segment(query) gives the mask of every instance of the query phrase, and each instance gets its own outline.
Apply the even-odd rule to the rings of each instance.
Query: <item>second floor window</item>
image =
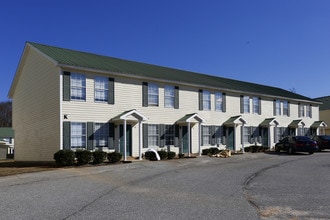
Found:
[[[253,97],[253,113],[256,114],[260,114],[260,106],[261,108],[260,103],[260,99],[257,97]]]
[[[281,115],[281,104],[280,100],[276,100],[275,103],[275,115]]]
[[[86,76],[83,74],[73,73],[72,72],[70,81],[71,89],[71,100],[85,101],[86,99]]]
[[[244,112],[245,113],[249,113],[250,111],[250,97],[248,96],[244,96],[243,99],[243,104],[244,108],[243,106]]]
[[[305,105],[301,104],[298,105],[299,111],[298,109],[299,113],[299,116],[297,117],[305,117]]]
[[[288,101],[283,101],[283,115],[285,116],[289,116],[289,105]]]
[[[211,95],[209,91],[205,90],[203,90],[203,110],[211,110]]]
[[[96,102],[108,102],[108,92],[109,84],[108,86],[109,81],[108,78],[102,77],[95,77],[95,83],[94,87],[95,99]]]
[[[223,94],[220,92],[215,92],[215,110],[218,111],[223,111]]]
[[[159,104],[159,92],[158,85],[153,83],[149,83],[148,86],[148,105],[153,106],[158,106]]]
[[[306,108],[306,117],[308,117],[312,118],[312,106],[311,105],[307,105]]]
[[[174,108],[175,97],[175,93],[174,86],[165,86],[164,91],[165,89],[164,94],[164,106],[168,108]]]

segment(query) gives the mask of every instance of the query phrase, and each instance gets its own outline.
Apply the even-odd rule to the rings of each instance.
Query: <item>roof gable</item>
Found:
[[[212,87],[219,88],[219,90],[242,92],[254,94],[262,94],[270,96],[279,97],[290,99],[301,100],[312,102],[316,102],[316,101],[307,97],[279,88],[258,84],[214,76],[182,70],[159,66],[138,62],[121,59],[84,52],[67,49],[29,42],[26,44],[30,45],[46,55],[60,66],[77,67],[93,70],[98,70],[119,73],[138,77],[158,79],[162,80],[192,84],[201,87]]]

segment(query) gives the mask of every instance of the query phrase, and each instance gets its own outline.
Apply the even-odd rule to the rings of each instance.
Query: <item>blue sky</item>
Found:
[[[0,101],[7,101],[7,95],[26,41],[30,41],[50,45],[169,67],[273,86],[289,90],[293,89],[298,93],[311,98],[330,95],[330,0],[324,0],[165,0],[96,0],[92,1],[76,0],[59,0],[55,1],[35,0],[0,0],[0,7]]]

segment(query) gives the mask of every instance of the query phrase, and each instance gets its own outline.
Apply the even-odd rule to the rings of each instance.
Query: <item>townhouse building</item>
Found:
[[[186,154],[200,154],[203,149],[211,147],[227,148],[237,152],[247,146],[255,144],[272,148],[281,137],[288,135],[316,135],[326,124],[319,121],[319,101],[279,88],[154,65],[45,45],[27,41],[8,95],[12,99],[13,109],[13,127],[15,131],[15,159],[19,161],[52,161],[54,153],[61,149],[80,149],[114,151],[119,151],[126,156],[140,157],[148,149],[164,149]]]
[[[327,124],[329,124],[330,122],[330,96],[326,96],[322,97],[316,98],[316,100],[322,102],[319,107],[319,117],[321,121]],[[319,134],[322,135],[330,135],[330,131],[329,127],[325,126],[322,130],[321,129]]]

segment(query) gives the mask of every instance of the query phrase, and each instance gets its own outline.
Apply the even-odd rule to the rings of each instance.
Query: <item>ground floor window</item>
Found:
[[[148,146],[159,146],[159,125],[151,124],[149,124],[148,127]]]
[[[86,123],[75,122],[71,122],[71,147],[74,148],[86,148]]]
[[[249,127],[244,127],[243,130],[243,143],[250,143],[251,137],[251,128]]]
[[[106,123],[95,123],[94,126],[94,146],[97,147],[108,147],[109,129],[109,125]]]
[[[173,125],[165,125],[165,134],[164,132],[165,145],[174,145],[175,133],[175,126]]]
[[[202,126],[202,145],[210,145],[211,135],[211,131],[210,126]]]

